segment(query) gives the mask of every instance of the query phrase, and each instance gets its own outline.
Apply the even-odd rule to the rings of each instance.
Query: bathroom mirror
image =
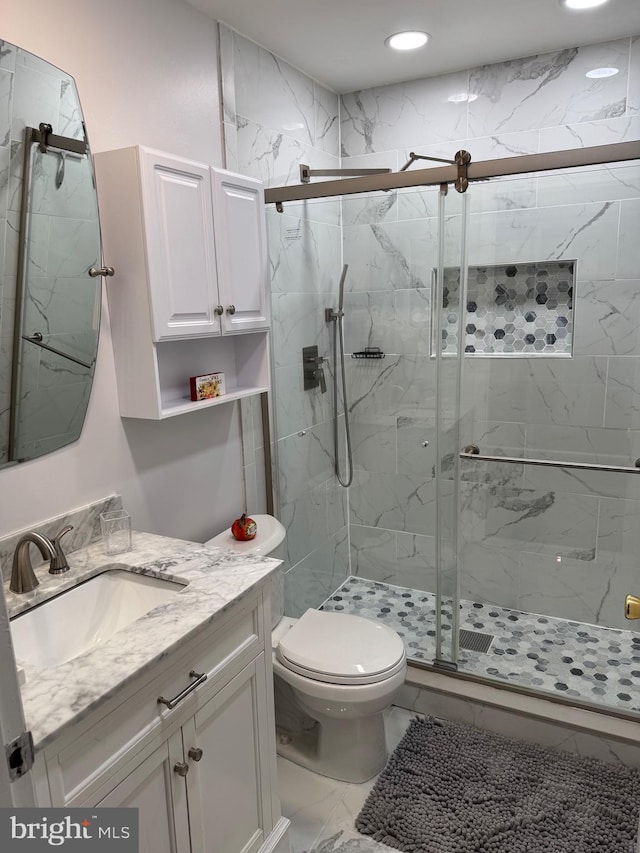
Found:
[[[92,386],[99,334],[101,287],[101,244],[93,166],[75,82],[69,75],[36,56],[0,40],[0,467],[35,458],[76,441],[81,432]]]

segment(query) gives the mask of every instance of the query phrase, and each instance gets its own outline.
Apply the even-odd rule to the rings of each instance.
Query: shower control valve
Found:
[[[303,368],[304,390],[310,390],[319,386],[322,393],[325,393],[327,389],[323,365],[325,358],[319,355],[317,345],[304,347],[302,351]]]

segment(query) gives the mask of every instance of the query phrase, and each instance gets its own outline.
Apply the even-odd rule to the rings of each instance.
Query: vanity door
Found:
[[[142,762],[102,800],[97,805],[101,807],[116,807],[137,808],[139,817],[139,853],[187,853],[190,849],[189,827],[185,778],[177,773],[175,768],[183,766],[182,732],[178,731],[167,740]]]
[[[267,692],[264,657],[263,652],[199,709],[182,728],[185,759],[189,764],[189,771],[186,778],[193,853],[257,853],[272,829],[268,751],[273,748],[273,732],[268,725],[266,712]]]

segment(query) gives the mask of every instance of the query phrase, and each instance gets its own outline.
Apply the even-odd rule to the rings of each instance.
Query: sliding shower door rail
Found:
[[[481,454],[477,445],[469,445],[459,455],[459,459],[478,461],[496,462],[544,467],[566,468],[593,471],[640,474],[640,459],[636,460],[635,467],[565,461],[542,459],[534,459],[523,457],[515,457]]]
[[[454,183],[458,177],[458,169],[455,165],[426,169],[318,182],[314,184],[305,183],[265,189],[265,203],[280,205],[284,202],[348,195],[367,192],[439,185],[445,183]],[[473,162],[467,166],[467,176],[469,181],[568,168],[640,159],[640,140],[605,145]]]

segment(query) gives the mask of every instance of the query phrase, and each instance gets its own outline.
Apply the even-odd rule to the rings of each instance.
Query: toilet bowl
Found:
[[[275,683],[277,743],[277,753],[322,775],[339,780],[358,783],[368,780],[381,770],[387,759],[383,713],[391,704],[406,675],[406,656],[403,642],[396,632],[379,622],[350,614],[309,609],[298,619],[282,616],[272,633],[272,654]],[[256,539],[239,543],[228,533],[221,534],[205,543],[245,553],[279,556],[274,552],[284,542],[285,530],[272,516],[253,516],[258,528]]]

